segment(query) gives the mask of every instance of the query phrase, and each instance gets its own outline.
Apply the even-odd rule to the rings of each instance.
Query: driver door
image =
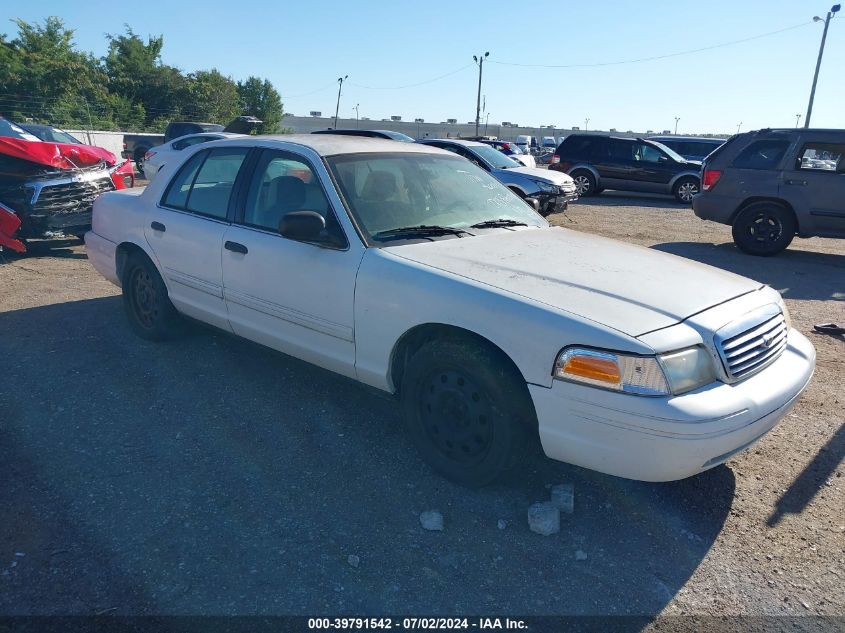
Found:
[[[353,318],[355,280],[364,249],[357,237],[349,241],[337,219],[336,212],[342,211],[328,175],[322,165],[302,155],[288,151],[265,149],[258,156],[253,173],[233,224],[224,235],[222,257],[224,295],[232,328],[236,334],[353,378],[355,355]],[[284,237],[279,231],[280,220],[290,211],[316,210],[325,220],[326,228],[316,240],[306,242]]]

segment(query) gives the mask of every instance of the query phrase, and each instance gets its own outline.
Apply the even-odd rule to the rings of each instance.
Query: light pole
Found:
[[[739,134],[742,123],[741,121],[737,126],[737,134]]]
[[[481,88],[482,82],[483,62],[489,55],[489,51],[480,56],[473,56],[474,62],[478,65],[479,69],[476,116],[475,121],[475,136],[478,136],[480,120],[481,102]]]
[[[342,88],[342,84],[344,80],[348,78],[348,74],[343,77],[338,78],[338,82],[339,84],[336,111],[334,119],[334,128],[337,129],[337,123],[339,110],[339,106]]]
[[[588,125],[590,120],[589,118],[585,118],[585,131],[589,130],[588,129]]]
[[[359,105],[361,104],[356,104],[354,108],[356,113],[356,130],[359,126]]]
[[[822,59],[827,34],[830,21],[834,15],[840,10],[841,5],[837,4],[832,6],[824,21],[824,27],[816,66],[812,85],[804,127],[809,129],[818,76]],[[817,22],[823,21],[819,16],[814,16],[813,20]]]
[[[674,116],[675,124],[674,134],[677,135],[677,133],[678,123],[680,119],[681,118],[676,116],[675,118]]]
[[[796,122],[795,127],[797,128],[799,125],[800,119],[802,115],[799,113],[800,114],[796,114]]]

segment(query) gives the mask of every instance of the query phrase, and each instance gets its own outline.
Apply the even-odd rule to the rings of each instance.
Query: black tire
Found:
[[[786,249],[794,238],[797,228],[797,224],[793,213],[790,209],[779,203],[771,201],[763,201],[750,204],[739,212],[732,223],[732,233],[734,241],[739,248],[746,253],[758,256],[772,256]]]
[[[580,197],[584,197],[594,195],[598,193],[597,184],[595,178],[591,172],[583,169],[573,171],[570,175],[575,182],[576,188]]]
[[[141,177],[144,177],[144,157],[147,151],[147,148],[141,148],[135,151],[134,158],[135,166],[137,171]]]
[[[169,299],[167,289],[158,271],[146,256],[133,253],[125,264],[122,277],[123,303],[130,325],[135,333],[142,338],[153,341],[161,341],[174,338],[184,331],[184,322]]]
[[[688,205],[692,203],[692,199],[695,194],[699,193],[700,189],[700,183],[699,179],[691,176],[681,178],[676,182],[673,188],[673,194],[675,198],[679,203]]]
[[[409,436],[426,462],[446,478],[461,485],[476,488],[493,482],[514,468],[525,456],[530,429],[536,429],[536,418],[525,383],[514,368],[495,350],[476,342],[454,339],[441,339],[426,343],[413,355],[404,372],[400,396],[404,420]]]

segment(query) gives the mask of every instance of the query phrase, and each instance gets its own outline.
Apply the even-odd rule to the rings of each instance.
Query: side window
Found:
[[[801,170],[806,170],[832,172],[845,172],[845,160],[843,160],[843,154],[845,154],[845,144],[806,143],[799,154],[797,168]]]
[[[608,157],[614,160],[632,160],[632,143],[624,141],[612,139],[609,139],[606,143]]]
[[[633,154],[634,160],[649,163],[658,163],[660,159],[664,154],[656,148],[650,145],[642,143],[638,143],[634,145],[634,152]]]
[[[789,145],[789,140],[772,139],[768,140],[758,140],[753,142],[739,153],[733,163],[732,167],[751,169],[773,169],[779,164],[785,153]]]
[[[219,219],[226,219],[229,201],[236,176],[246,156],[247,150],[243,148],[221,148],[197,153],[181,168],[168,187],[163,200],[165,206]]]
[[[171,181],[162,200],[162,205],[171,208],[184,210],[186,206],[188,195],[197,173],[208,152],[198,152],[183,165]]]
[[[247,197],[243,220],[244,224],[276,232],[284,215],[294,211],[314,211],[323,216],[327,227],[320,242],[339,247],[345,247],[347,243],[343,232],[334,214],[328,199],[318,178],[311,166],[305,159],[290,153],[266,150],[262,154],[257,164]]]

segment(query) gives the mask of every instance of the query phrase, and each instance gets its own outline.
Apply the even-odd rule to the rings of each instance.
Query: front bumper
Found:
[[[717,383],[680,396],[656,398],[640,397],[601,390],[569,382],[555,381],[552,388],[528,385],[538,418],[540,438],[545,452],[551,458],[616,476],[645,481],[671,481],[685,478],[715,467],[755,443],[787,415],[810,380],[815,366],[815,350],[804,336],[794,329],[789,332],[787,347],[779,359],[764,370],[742,382],[731,384]]]
[[[543,193],[532,194],[529,198],[537,199],[539,207],[539,211],[544,217],[554,213],[564,212],[568,207],[568,204],[578,199],[578,195],[576,191],[570,192],[562,192],[557,194]]]

